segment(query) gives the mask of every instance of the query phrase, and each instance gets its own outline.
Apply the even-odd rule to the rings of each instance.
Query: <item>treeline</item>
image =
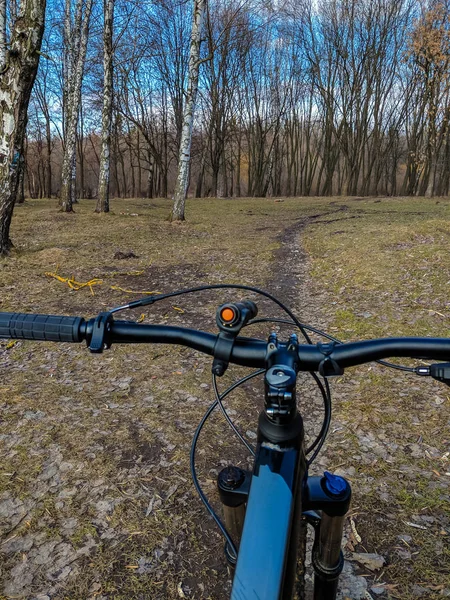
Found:
[[[194,196],[365,195],[448,195],[450,183],[450,12],[448,3],[422,0],[291,0],[274,4],[231,0],[210,0],[206,11],[201,52],[200,79],[193,132],[189,193]],[[173,0],[148,1],[116,0],[114,21],[111,149],[111,196],[172,196],[176,179],[188,67],[192,4]],[[67,1],[58,1],[47,12],[47,22],[41,60],[28,115],[25,173],[25,190],[33,197],[59,196],[67,130],[65,111],[67,79],[64,55],[69,47],[64,23]],[[83,197],[98,196],[103,92],[102,4],[93,2],[76,135],[76,195]]]

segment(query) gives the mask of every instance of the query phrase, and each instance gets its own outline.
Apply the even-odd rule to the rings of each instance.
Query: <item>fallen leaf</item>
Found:
[[[440,584],[436,585],[426,585],[424,586],[433,591],[439,591],[445,589],[445,585],[443,584]]]
[[[182,586],[182,582],[180,582],[177,587],[178,596],[181,598],[186,598],[186,596],[183,590]]]
[[[385,559],[381,555],[374,553],[352,553],[349,558],[349,560],[357,562],[372,571],[376,571],[382,568],[385,563]]]
[[[357,531],[355,523],[352,517],[350,520],[351,529],[356,541],[359,543],[361,543],[362,539]]]
[[[145,516],[148,517],[151,513],[153,509],[154,502],[154,498],[153,496],[149,503]]]
[[[352,552],[355,550],[354,545],[349,541],[348,540],[345,546],[346,549]]]
[[[167,500],[175,493],[178,488],[178,486],[179,485],[175,484],[174,485],[170,487],[168,491],[166,496],[166,500]]]
[[[423,530],[427,530],[427,527],[420,525],[411,522],[403,521],[406,525],[411,526],[411,527]]]

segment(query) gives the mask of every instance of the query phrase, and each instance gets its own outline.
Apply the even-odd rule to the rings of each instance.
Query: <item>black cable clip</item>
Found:
[[[325,357],[319,365],[319,373],[324,377],[329,377],[342,375],[344,372],[343,368],[339,366],[339,364],[330,356],[334,350],[336,344],[334,341],[329,343],[319,343],[317,346],[319,350]]]
[[[110,333],[113,320],[112,314],[109,312],[104,312],[98,314],[93,323],[92,333],[89,345],[89,349],[91,353],[102,353],[103,351],[111,346]]]
[[[216,313],[216,322],[220,332],[217,337],[216,343],[214,349],[214,359],[212,367],[212,372],[219,377],[223,375],[228,367],[236,337],[238,336],[241,329],[247,324],[250,319],[256,317],[258,310],[256,304],[251,301],[246,300],[238,303],[228,303],[219,307]]]

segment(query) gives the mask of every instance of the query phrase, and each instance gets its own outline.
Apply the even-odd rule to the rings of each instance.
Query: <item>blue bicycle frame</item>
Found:
[[[245,521],[240,545],[231,598],[235,600],[263,599],[270,600],[291,598],[295,577],[298,522],[301,513],[299,488],[306,470],[303,448],[303,431],[294,447],[280,447],[263,441],[258,448],[247,505]]]

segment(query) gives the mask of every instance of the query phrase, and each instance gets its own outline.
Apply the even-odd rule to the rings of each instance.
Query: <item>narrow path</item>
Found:
[[[326,331],[328,319],[325,308],[327,303],[326,294],[318,288],[311,278],[309,259],[301,244],[302,233],[308,225],[329,222],[328,217],[337,213],[346,211],[348,207],[344,205],[333,210],[300,219],[282,232],[278,239],[281,246],[277,252],[274,264],[272,280],[268,283],[268,289],[289,306],[302,322]],[[308,377],[299,377],[298,391],[307,439],[313,439],[313,433],[319,430],[323,416],[322,401],[313,380]],[[346,562],[343,574],[341,575],[339,599],[356,600],[363,598],[367,588],[367,577],[356,575],[352,563]],[[312,600],[313,571],[309,558],[312,548],[313,539],[310,531],[308,543],[306,586],[306,600]],[[319,474],[327,469],[327,453],[332,454],[332,443],[326,445],[311,469],[314,474]],[[339,423],[333,420],[332,425],[339,428]],[[356,214],[352,216],[343,219],[355,218]],[[346,529],[350,530],[349,522]],[[341,219],[330,219],[336,221]]]

